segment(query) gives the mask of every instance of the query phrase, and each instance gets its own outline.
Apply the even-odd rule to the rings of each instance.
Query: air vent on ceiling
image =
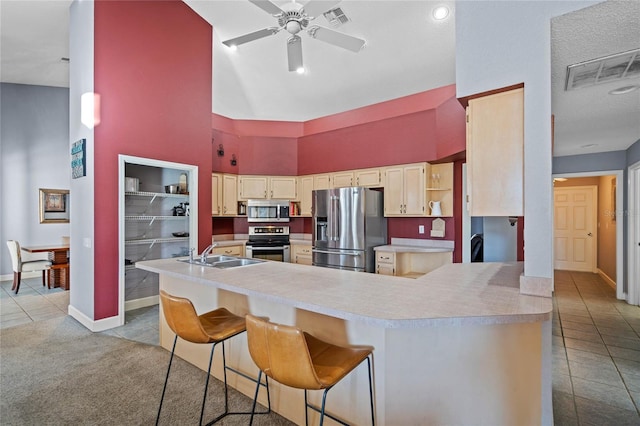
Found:
[[[600,84],[607,83],[628,78],[640,77],[640,49],[633,50],[591,60],[571,65],[567,67],[566,89],[567,91]]]
[[[341,8],[338,7],[327,11],[322,14],[333,27],[338,27],[350,21],[350,20],[344,13]]]

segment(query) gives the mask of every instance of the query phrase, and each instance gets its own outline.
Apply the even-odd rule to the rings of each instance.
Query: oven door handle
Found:
[[[250,247],[253,250],[275,251],[280,251],[289,249],[290,246],[288,245],[284,245],[286,246],[270,247],[248,246],[246,247]]]
[[[343,252],[331,251],[316,249],[312,249],[312,252],[316,253],[327,254],[344,255],[359,256],[362,254],[359,252]]]

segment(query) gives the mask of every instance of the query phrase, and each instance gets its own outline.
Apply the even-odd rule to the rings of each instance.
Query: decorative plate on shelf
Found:
[[[187,232],[174,232],[171,234],[175,237],[188,237],[189,235],[189,233]]]

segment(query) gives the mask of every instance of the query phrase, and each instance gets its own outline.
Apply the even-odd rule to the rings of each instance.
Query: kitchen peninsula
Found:
[[[521,295],[518,289],[522,263],[493,263],[449,264],[416,279],[411,279],[275,262],[266,262],[237,268],[221,269],[194,265],[172,259],[137,262],[136,267],[160,274],[160,288],[192,300],[198,313],[223,306],[240,315],[248,313],[268,317],[275,322],[296,325],[322,339],[341,345],[369,345],[374,347],[374,378],[377,425],[456,424],[541,424],[544,411],[551,409],[551,397],[543,393],[545,380],[550,380],[550,330],[552,303],[550,298]],[[359,368],[328,393],[328,409],[355,424],[369,424],[366,389],[366,368]],[[304,424],[303,392],[270,382],[273,409],[298,424]],[[227,361],[248,374],[258,374],[247,350],[245,337],[237,337],[227,343]],[[177,347],[178,355],[205,370],[209,348],[182,342]],[[253,396],[253,383],[230,374],[230,383],[243,393]],[[174,338],[160,315],[161,345],[167,349]],[[214,361],[214,375],[221,378],[221,361]],[[261,392],[261,403],[267,399]]]

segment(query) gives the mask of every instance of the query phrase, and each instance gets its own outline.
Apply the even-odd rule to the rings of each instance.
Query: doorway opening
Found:
[[[583,270],[590,269],[602,277],[604,281],[614,288],[618,299],[625,299],[627,294],[624,281],[623,234],[623,223],[616,213],[619,209],[617,205],[623,198],[623,170],[560,174],[553,174],[554,182],[554,269]],[[586,187],[592,187],[595,194],[590,212],[579,206],[583,197],[589,197],[583,193]],[[555,193],[570,194],[578,194],[574,203],[562,197],[556,198]],[[566,225],[576,229],[572,235],[567,236],[557,229]],[[575,214],[576,227],[569,223],[558,223]],[[569,213],[567,209],[576,208],[575,212]],[[584,222],[593,219],[593,225]],[[589,252],[589,243],[595,252]],[[576,258],[568,259],[569,255]],[[582,194],[578,188],[583,188]],[[594,217],[587,217],[592,213]],[[591,260],[592,264],[586,263]]]
[[[618,216],[619,220],[624,220],[625,216],[628,223],[628,227],[629,231],[627,235],[628,241],[627,260],[628,258],[628,270],[627,281],[629,289],[627,301],[631,304],[636,305],[640,305],[640,162],[638,162],[628,167],[628,205],[624,215],[620,214]],[[619,206],[618,211],[621,211],[623,206]]]

